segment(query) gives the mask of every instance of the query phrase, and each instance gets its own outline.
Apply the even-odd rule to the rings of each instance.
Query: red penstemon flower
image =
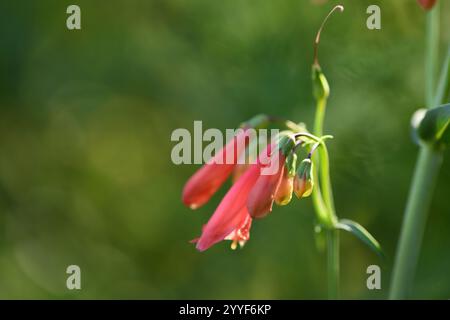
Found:
[[[238,157],[245,148],[248,143],[247,129],[241,129],[232,140],[211,159],[196,172],[188,181],[183,189],[182,198],[183,203],[192,209],[196,209],[206,203],[225,181],[233,171],[236,165]],[[230,159],[232,155],[232,162]]]
[[[235,249],[238,243],[243,246],[250,236],[250,229],[253,217],[260,218],[264,216],[272,210],[272,206],[274,201],[278,204],[283,205],[288,203],[292,194],[292,182],[293,178],[287,173],[286,162],[286,150],[290,151],[291,145],[286,149],[272,142],[259,155],[256,164],[247,165],[240,168],[241,169],[247,168],[235,182],[222,200],[212,216],[207,223],[202,229],[202,233],[200,237],[193,240],[198,250],[203,251],[207,249],[216,243],[225,240],[232,240],[232,248]],[[290,137],[288,141],[293,142]]]

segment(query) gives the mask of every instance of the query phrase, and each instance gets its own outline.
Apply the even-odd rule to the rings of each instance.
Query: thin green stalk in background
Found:
[[[426,104],[427,108],[433,108],[438,105],[434,105],[434,97],[436,86],[435,82],[437,71],[437,66],[439,46],[439,34],[440,16],[439,3],[437,3],[434,8],[434,9],[427,13],[426,18],[426,32],[425,55],[425,92]]]
[[[435,185],[442,161],[442,152],[430,145],[422,145],[415,169],[405,211],[393,272],[390,295],[390,299],[406,299],[412,284],[419,254],[424,231]],[[426,82],[425,88],[426,103],[428,108],[433,108],[438,106],[441,102],[434,98],[435,90],[436,64],[437,66],[439,39],[439,4],[437,4],[434,9],[427,13],[426,22],[426,38],[425,76]]]
[[[428,210],[430,205],[435,184],[442,160],[442,155],[437,151],[428,146],[426,146],[421,149],[415,170],[403,222],[401,234],[394,266],[392,283],[391,286],[390,299],[405,299],[413,281],[423,235],[426,223]]]

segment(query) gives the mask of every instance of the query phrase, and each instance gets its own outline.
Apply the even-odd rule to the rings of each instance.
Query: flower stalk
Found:
[[[337,299],[339,296],[339,235],[336,227],[338,220],[335,212],[329,168],[329,160],[328,151],[324,142],[322,142],[318,153],[314,155],[313,160],[317,165],[315,167],[314,181],[315,187],[313,191],[313,202],[319,221],[326,228],[327,246],[327,264],[328,286],[328,295],[329,299]],[[322,97],[317,100],[317,105],[316,109],[314,133],[318,136],[322,136],[322,131],[326,105],[327,97]]]
[[[328,286],[328,295],[329,299],[337,299],[339,296],[339,235],[337,227],[338,221],[335,211],[329,168],[329,160],[328,151],[324,142],[322,142],[318,154],[313,157],[313,161],[316,163],[315,168],[314,181],[315,187],[313,191],[313,203],[318,217],[319,223],[325,227],[327,242],[327,264]],[[340,5],[336,5],[325,18],[316,36],[314,44],[314,60],[312,68],[313,94],[316,100],[316,110],[314,122],[314,134],[317,136],[323,136],[323,126],[327,102],[330,92],[330,88],[327,80],[320,67],[318,55],[318,48],[320,41],[320,36],[324,26],[329,17],[336,11],[343,11],[344,7]]]

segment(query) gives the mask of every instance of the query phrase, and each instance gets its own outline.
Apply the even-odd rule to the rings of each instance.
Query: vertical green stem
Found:
[[[335,212],[334,202],[330,176],[329,169],[329,158],[328,151],[324,143],[319,153],[320,165],[320,174],[321,188],[324,200],[328,210],[329,216],[333,226],[337,223],[337,218]]]
[[[431,11],[427,13],[426,20],[426,32],[425,55],[425,92],[426,104],[428,108],[434,108],[433,102],[436,86],[437,63],[438,59],[439,37],[439,27],[440,21],[439,12],[439,1]]]
[[[423,235],[426,223],[428,210],[431,202],[433,190],[442,160],[442,155],[428,146],[421,149],[416,167],[404,217],[396,259],[394,267],[390,295],[390,299],[405,299],[413,281],[416,266],[420,250]]]
[[[337,220],[334,208],[334,202],[332,192],[329,170],[329,161],[328,152],[324,143],[319,151],[316,172],[319,172],[315,176],[315,189],[313,192],[313,198],[316,209],[321,217],[325,216],[324,221],[326,225],[327,247],[327,265],[328,287],[328,295],[329,299],[338,299],[339,295],[339,236],[338,231],[335,227]],[[323,136],[323,125],[327,100],[326,98],[317,99],[317,104],[314,125],[314,134],[318,136]]]
[[[419,254],[429,208],[431,201],[436,180],[442,161],[442,153],[430,146],[422,146],[420,151],[413,178],[407,202],[393,271],[390,295],[390,299],[406,299],[412,284]],[[435,8],[428,13],[426,19],[426,54],[425,52],[426,103],[428,108],[436,107],[439,102],[434,100],[436,68],[436,64],[438,52],[439,36],[439,3]]]
[[[326,98],[321,98],[323,99],[318,99],[316,107],[315,117],[314,124],[314,134],[320,138],[323,134],[323,124],[325,115],[325,111],[327,102]]]
[[[331,229],[327,231],[327,264],[328,278],[329,284],[328,293],[329,299],[338,299],[339,295],[339,264],[340,266],[339,257],[339,234],[337,229]]]

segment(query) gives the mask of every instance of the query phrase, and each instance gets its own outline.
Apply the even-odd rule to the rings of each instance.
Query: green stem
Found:
[[[328,289],[328,295],[329,299],[338,299],[339,295],[339,242],[339,234],[337,229],[331,229],[327,231],[327,265],[329,286]]]
[[[325,111],[327,102],[328,101],[324,98],[320,99],[318,99],[316,107],[315,119],[314,124],[314,134],[317,136],[321,137],[323,134],[323,124],[325,115]]]
[[[323,147],[320,151],[319,156],[320,154],[321,176],[321,184],[323,196],[328,210],[328,216],[331,221],[333,227],[327,230],[327,264],[329,284],[329,299],[338,299],[339,295],[339,270],[340,266],[339,257],[339,231],[335,227],[338,221],[334,208],[334,203],[329,172],[329,165],[328,152],[324,143]]]
[[[316,186],[318,186],[318,173],[317,166],[315,166],[313,180],[314,178],[314,186],[312,194],[313,205],[318,216],[318,220],[327,228],[332,228],[332,222],[329,218],[329,215],[327,207],[323,200],[322,194],[320,188]]]
[[[325,143],[321,143],[321,147],[318,155],[315,155],[316,161],[314,180],[315,184],[313,194],[313,201],[320,220],[326,228],[327,240],[327,264],[328,286],[328,295],[329,299],[337,299],[339,296],[339,236],[338,231],[335,227],[337,220],[334,208],[334,202],[332,192],[329,170],[329,158],[327,149]],[[317,104],[314,125],[314,134],[317,136],[323,136],[323,125],[327,100],[327,98],[317,99]]]
[[[421,148],[415,169],[406,207],[393,271],[390,295],[390,299],[406,299],[413,280],[421,245],[429,208],[431,202],[434,188],[442,161],[442,153],[428,145],[421,146]],[[436,107],[440,101],[434,101],[436,64],[438,52],[439,36],[439,2],[434,9],[427,13],[426,24],[426,54],[425,52],[426,103],[428,108]]]
[[[426,18],[426,29],[425,64],[425,90],[426,104],[428,108],[436,107],[433,105],[434,91],[437,85],[435,84],[437,69],[438,54],[439,42],[439,25],[440,21],[439,12],[439,1],[431,11],[427,13]]]
[[[318,164],[316,169],[318,173],[316,182],[318,182],[316,186],[320,191],[319,193],[322,197],[322,200],[327,209],[329,219],[332,223],[331,227],[334,227],[335,217],[334,206],[334,202],[333,198],[329,170],[329,160],[328,151],[324,142],[322,142],[318,157],[318,161],[315,162]],[[316,111],[315,115],[314,128],[314,133],[316,136],[323,137],[323,124],[325,116],[325,112],[327,103],[327,98],[322,98],[317,100]]]
[[[413,281],[414,275],[427,218],[428,210],[431,202],[433,190],[442,160],[442,154],[428,146],[421,149],[416,167],[404,217],[396,259],[393,272],[393,277],[391,286],[390,299],[405,299]]]
[[[329,170],[329,158],[328,151],[326,147],[325,143],[322,143],[322,147],[319,152],[320,162],[320,184],[324,200],[328,210],[330,218],[334,227],[337,222],[337,218],[335,212],[333,195]]]

